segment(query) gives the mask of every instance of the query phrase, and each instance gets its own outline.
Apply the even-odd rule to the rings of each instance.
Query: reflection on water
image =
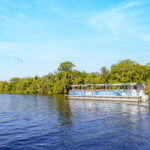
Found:
[[[107,149],[105,150],[114,149],[149,149],[150,143],[149,139],[150,137],[150,103],[130,103],[108,102],[103,101],[81,100],[67,100],[61,95],[50,96],[30,95],[0,95],[0,149],[66,149]]]

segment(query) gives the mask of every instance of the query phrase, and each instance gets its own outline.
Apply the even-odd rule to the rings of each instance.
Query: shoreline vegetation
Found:
[[[23,78],[15,77],[11,79],[9,80],[11,81],[0,81],[0,93],[3,94],[67,94],[71,85],[74,84],[101,84],[106,83],[104,84],[113,83],[132,83],[139,82],[146,83],[146,94],[150,95],[150,62],[145,65],[138,64],[138,63],[129,59],[126,60],[122,60],[117,63],[118,64],[113,64],[110,69],[105,68],[107,67],[102,67],[99,72],[86,73],[86,72],[73,69],[75,66],[73,63],[68,61],[61,63],[57,69],[57,71],[53,73],[49,73],[49,74],[42,77],[34,76],[36,77]]]

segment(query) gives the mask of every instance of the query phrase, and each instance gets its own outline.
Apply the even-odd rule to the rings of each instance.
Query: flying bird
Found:
[[[23,62],[23,60],[22,59],[18,57],[14,57],[15,60],[17,60],[17,62]]]

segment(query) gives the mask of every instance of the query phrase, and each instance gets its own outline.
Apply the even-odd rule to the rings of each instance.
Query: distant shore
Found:
[[[0,81],[0,93],[11,94],[64,94],[68,93],[71,84],[88,84],[119,83],[132,83],[139,82],[146,83],[146,92],[149,96],[150,94],[150,62],[145,65],[141,65],[135,62],[128,59],[129,60],[124,60],[120,61],[116,64],[112,65],[110,70],[105,67],[103,67],[97,72],[87,73],[83,71],[80,71],[73,69],[76,66],[71,62],[67,61],[60,64],[56,72],[54,73],[49,73],[49,74],[42,77],[34,76],[36,77],[30,78],[22,78],[16,77],[12,78],[9,82],[7,81]]]

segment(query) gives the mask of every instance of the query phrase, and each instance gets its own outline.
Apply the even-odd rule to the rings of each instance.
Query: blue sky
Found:
[[[74,63],[79,70],[89,72],[96,72],[103,66],[109,67],[120,60],[127,59],[131,59],[138,62],[138,63],[145,64],[150,61],[150,0],[0,0],[0,67],[1,69],[0,80],[8,80],[13,77],[31,77],[37,75],[42,76],[55,71],[60,63],[64,61],[70,61]],[[17,57],[23,60],[23,62],[19,62],[13,57]]]

